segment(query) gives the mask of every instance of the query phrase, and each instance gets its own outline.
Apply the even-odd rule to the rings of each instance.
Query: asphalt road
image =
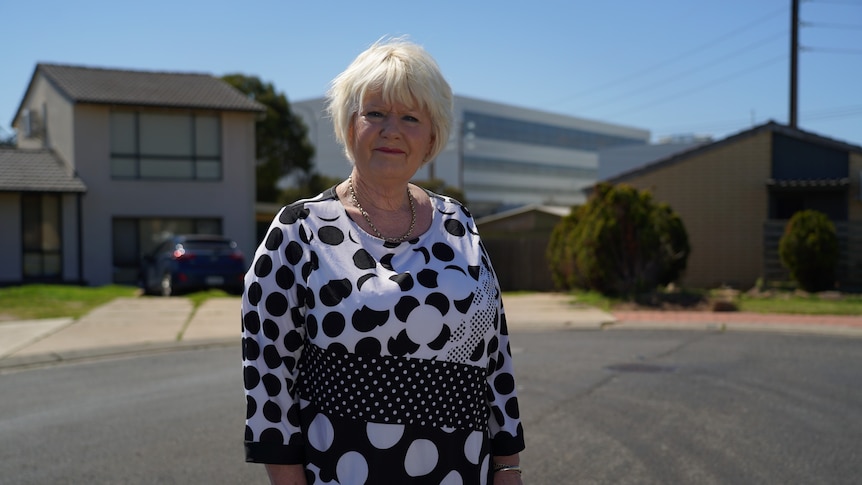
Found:
[[[862,339],[806,335],[672,331],[570,331],[517,332],[513,338],[528,448],[522,455],[526,484],[807,483],[858,483],[862,468]],[[237,346],[165,353],[0,374],[0,484],[267,484],[262,466],[243,463],[242,433],[244,408]]]

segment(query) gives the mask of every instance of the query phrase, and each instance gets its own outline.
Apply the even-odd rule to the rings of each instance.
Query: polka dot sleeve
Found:
[[[301,270],[301,263],[307,256],[294,239],[297,235],[296,224],[304,215],[302,204],[285,207],[272,223],[264,240],[255,253],[252,265],[245,276],[245,290],[242,301],[242,344],[244,385],[247,405],[245,434],[246,460],[250,462],[278,464],[295,464],[304,462],[304,441],[301,436],[299,418],[300,411],[297,393],[298,361],[305,340],[304,313],[304,289],[298,274]]]
[[[511,455],[522,451],[525,447],[524,436],[520,417],[509,338],[503,306],[500,302],[498,334],[498,346],[489,362],[488,383],[488,400],[491,411],[488,424],[491,437],[491,451],[493,456],[502,456]]]

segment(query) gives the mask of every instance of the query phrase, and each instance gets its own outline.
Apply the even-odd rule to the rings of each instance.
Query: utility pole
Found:
[[[797,115],[798,109],[797,105],[798,97],[798,61],[799,43],[798,39],[799,23],[799,0],[791,0],[792,4],[791,9],[791,25],[790,58],[790,73],[789,126],[792,128],[797,128]]]

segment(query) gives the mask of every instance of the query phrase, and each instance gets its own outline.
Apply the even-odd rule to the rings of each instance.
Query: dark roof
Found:
[[[175,107],[175,108],[262,112],[266,108],[221,79],[209,74],[126,70],[39,63],[36,67],[28,89],[28,94],[37,75],[41,74],[60,92],[73,102],[82,103],[141,106]]]
[[[87,188],[81,179],[74,175],[70,175],[66,167],[50,150],[0,149],[0,192],[86,192]]]
[[[853,145],[845,142],[777,123],[773,121],[769,122],[735,134],[715,142],[697,146],[688,150],[654,161],[645,165],[623,173],[609,179],[605,181],[612,184],[624,182],[629,179],[649,173],[659,168],[682,162],[692,156],[704,153],[720,147],[726,146],[767,131],[841,150],[852,152],[862,153],[862,146]],[[584,191],[591,192],[592,186]]]

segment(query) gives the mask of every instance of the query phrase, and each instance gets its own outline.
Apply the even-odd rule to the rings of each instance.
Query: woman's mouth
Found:
[[[395,148],[387,147],[380,147],[375,149],[375,151],[377,151],[390,154],[398,154],[403,153],[403,151],[399,149]]]

